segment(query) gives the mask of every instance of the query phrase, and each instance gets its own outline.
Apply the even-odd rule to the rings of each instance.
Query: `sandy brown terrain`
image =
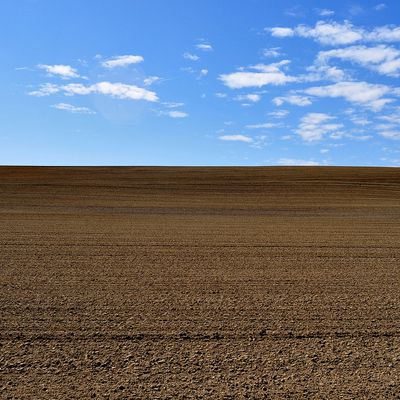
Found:
[[[0,399],[400,399],[400,169],[382,168],[44,168],[0,167]]]

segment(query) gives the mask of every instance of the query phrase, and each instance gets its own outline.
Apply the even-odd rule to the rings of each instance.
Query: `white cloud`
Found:
[[[303,7],[299,5],[295,5],[295,6],[289,8],[285,10],[285,14],[288,16],[296,18],[304,18],[306,15],[306,11]]]
[[[396,112],[391,114],[383,115],[378,116],[377,118],[385,122],[374,126],[375,130],[380,131],[377,133],[383,137],[390,139],[400,139],[400,108],[396,106]]]
[[[187,52],[183,54],[183,58],[193,61],[197,61],[201,58],[200,57],[194,54],[192,54]]]
[[[261,99],[261,95],[257,94],[246,94],[244,95],[239,95],[235,97],[236,100],[241,101],[249,101],[255,103],[260,101]]]
[[[371,109],[374,111],[379,111],[388,103],[392,102],[394,100],[382,97],[391,92],[391,88],[385,85],[377,84],[372,84],[365,82],[340,82],[335,84],[317,87],[312,87],[303,91],[307,94],[319,97],[328,97],[333,98],[342,97],[346,99],[347,101],[361,105]]]
[[[307,38],[311,38],[323,44],[330,45],[350,44],[363,39],[363,32],[353,26],[350,22],[346,21],[342,24],[334,22],[329,23],[324,21],[318,21],[314,28],[304,25],[300,25],[295,29],[296,35]]]
[[[389,139],[393,139],[400,140],[400,130],[396,131],[385,131],[379,132],[380,135],[384,137]]]
[[[357,140],[361,140],[363,141],[372,139],[374,137],[371,135],[358,135],[360,136],[354,135],[350,135],[349,137],[352,139]]]
[[[317,59],[317,62],[324,64],[328,62],[331,58],[336,58],[356,63],[370,69],[385,75],[399,76],[400,66],[400,51],[394,48],[383,45],[372,47],[368,47],[361,45],[363,46],[353,46],[345,48],[319,52]]]
[[[69,91],[70,89],[70,93],[83,94],[87,94],[86,91],[93,93],[98,93],[111,96],[117,98],[121,99],[140,100],[145,100],[151,102],[159,101],[155,92],[133,85],[126,84],[120,83],[113,83],[105,81],[106,82],[100,82],[89,86],[85,88],[78,88],[78,90],[74,89],[71,85],[64,86],[64,90]]]
[[[400,27],[382,26],[383,27],[378,27],[366,35],[366,40],[380,42],[396,42],[400,41]]]
[[[178,108],[184,106],[185,104],[181,102],[163,102],[165,103],[161,103],[167,108]]]
[[[316,166],[320,165],[318,162],[310,160],[295,159],[285,158],[280,158],[277,163],[280,165],[293,166]]]
[[[278,110],[270,112],[267,114],[275,118],[283,118],[289,114],[289,111],[287,110]]]
[[[285,66],[287,66],[292,62],[289,60],[285,59],[278,62],[269,64],[262,64],[260,63],[249,67],[249,69],[252,69],[263,72],[272,72],[279,71],[281,67],[284,68],[288,68]],[[242,67],[241,70],[242,70],[246,69]]]
[[[184,118],[188,117],[188,114],[185,112],[174,110],[172,111],[163,112],[162,115],[166,115],[172,118]]]
[[[48,74],[61,77],[61,78],[66,79],[74,78],[78,78],[80,77],[76,69],[68,65],[50,65],[40,64],[39,63],[38,68],[45,70]]]
[[[295,132],[302,137],[303,140],[308,141],[314,141],[321,140],[325,134],[334,132],[342,128],[343,124],[337,124],[329,123],[334,117],[324,113],[309,113],[304,116],[301,120],[299,125]]]
[[[201,79],[203,77],[207,76],[209,71],[206,69],[201,69],[199,75],[199,77],[197,78]]]
[[[182,67],[184,68],[180,68],[180,70],[185,72],[189,74],[193,74],[195,72],[193,68],[189,67]]]
[[[279,126],[278,124],[274,123],[264,123],[260,124],[256,124],[246,125],[245,128],[250,129],[268,129],[273,128]]]
[[[386,8],[387,8],[386,4],[382,3],[377,4],[374,8],[376,11],[380,11]]]
[[[354,116],[349,119],[356,125],[364,126],[369,125],[371,124],[371,120],[370,122],[367,118],[356,116]]]
[[[272,36],[277,37],[281,37],[279,38],[285,37],[289,37],[294,36],[295,33],[293,29],[285,27],[275,27],[271,28],[266,28],[267,31],[270,31]]]
[[[60,89],[64,91],[64,95],[65,94],[69,96],[76,95],[87,95],[91,93],[95,93],[97,89],[95,85],[85,85],[81,84],[71,83],[71,84],[60,86]]]
[[[288,103],[293,105],[302,106],[307,106],[312,104],[312,103],[309,98],[310,97],[295,95],[287,95],[289,96],[275,97],[272,101],[275,105],[280,106],[285,103]]]
[[[140,63],[144,61],[144,59],[142,56],[132,55],[125,55],[121,56],[116,56],[106,61],[102,62],[102,66],[106,68],[125,67],[129,65],[134,64]]]
[[[213,49],[213,47],[209,44],[203,43],[201,43],[196,45],[197,48],[203,51],[212,51]]]
[[[251,146],[252,147],[257,149],[261,149],[265,147],[267,143],[266,142],[267,140],[267,136],[265,135],[260,135],[255,137],[255,140],[252,141]]]
[[[52,107],[61,110],[66,111],[71,113],[90,114],[95,114],[95,111],[92,110],[86,107],[79,107],[66,103],[59,103],[51,106]]]
[[[280,47],[275,47],[271,48],[267,48],[262,50],[262,55],[265,57],[278,57],[282,55],[282,54],[280,51]]]
[[[332,10],[328,9],[316,9],[316,12],[321,16],[331,16],[335,14],[336,13]]]
[[[310,73],[302,77],[303,81],[310,82],[324,80],[338,81],[349,80],[350,76],[346,72],[339,68],[335,66],[331,66],[319,63],[318,65],[313,65],[308,67],[307,69]]]
[[[284,73],[280,72],[261,73],[255,72],[235,72],[237,73],[225,74],[221,75],[220,78],[226,86],[236,89],[240,88],[253,87],[261,87],[268,84],[275,85],[281,85],[291,81]]]
[[[225,141],[237,141],[249,143],[253,142],[253,140],[251,137],[243,135],[222,135],[224,136],[219,136],[219,139]]]
[[[396,128],[396,125],[391,123],[384,123],[382,124],[378,124],[373,127],[377,130],[388,131],[392,130]]]
[[[49,95],[61,92],[68,96],[77,95],[102,94],[121,99],[140,100],[145,100],[151,102],[159,101],[156,93],[143,88],[132,85],[120,83],[113,83],[105,81],[89,85],[85,85],[78,83],[73,83],[65,85],[60,85],[44,84],[36,91],[30,92],[29,95],[40,97]]]
[[[138,86],[120,83],[113,83],[105,81],[106,82],[101,82],[91,85],[87,86],[70,84],[62,87],[69,94],[82,94],[97,93],[111,96],[117,98],[121,99],[140,100],[144,100],[152,102],[159,101],[156,93],[143,88],[138,87]]]
[[[377,27],[370,31],[354,26],[350,21],[344,21],[344,23],[318,21],[314,27],[303,25],[299,25],[295,28],[285,27],[281,27],[265,28],[275,37],[285,37],[298,36],[312,39],[324,45],[347,45],[362,41],[379,42],[396,42],[400,41],[400,27],[394,26],[385,26]]]
[[[384,115],[378,116],[379,119],[389,122],[389,123],[398,124],[400,125],[400,113],[396,114],[394,114]]]
[[[392,76],[398,77],[400,76],[399,71],[400,73],[400,58],[397,58],[397,59],[381,64],[377,69],[379,73]]]
[[[241,71],[228,74],[222,74],[219,78],[225,85],[232,89],[236,89],[250,87],[261,87],[267,85],[283,85],[290,82],[295,82],[297,78],[285,74],[285,72],[281,71],[281,67],[288,64],[289,60],[284,60],[278,63],[274,63],[269,65],[259,64],[247,68],[258,72],[248,71]]]
[[[158,82],[162,79],[160,77],[156,76],[150,76],[146,78],[145,78],[143,82],[145,86],[149,86],[153,84],[154,83]]]
[[[38,90],[29,92],[28,95],[37,97],[41,97],[48,96],[52,94],[54,94],[60,91],[59,86],[54,84],[48,83],[40,85],[40,86]]]
[[[219,92],[215,93],[215,96],[219,98],[227,98],[228,96],[227,94]]]

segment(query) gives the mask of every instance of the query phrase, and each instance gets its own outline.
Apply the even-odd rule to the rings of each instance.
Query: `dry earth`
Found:
[[[0,176],[0,399],[350,399],[400,399],[400,169],[378,168],[60,168],[1,167]]]

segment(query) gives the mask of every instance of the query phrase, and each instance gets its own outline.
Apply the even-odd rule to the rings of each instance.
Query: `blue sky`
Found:
[[[400,2],[395,0],[382,2],[376,1],[200,0],[4,0],[0,2],[1,92],[0,164],[45,165],[353,165],[400,166]]]

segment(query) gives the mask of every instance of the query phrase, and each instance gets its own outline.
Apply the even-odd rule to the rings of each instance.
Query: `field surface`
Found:
[[[0,399],[400,399],[400,169],[382,168],[279,167],[271,168],[59,168],[0,167]]]

